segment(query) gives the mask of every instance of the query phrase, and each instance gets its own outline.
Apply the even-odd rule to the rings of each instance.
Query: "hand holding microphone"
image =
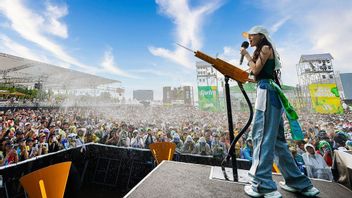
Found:
[[[242,65],[243,60],[246,53],[249,53],[245,50],[249,47],[249,43],[246,41],[244,41],[241,46],[241,52],[240,65]]]

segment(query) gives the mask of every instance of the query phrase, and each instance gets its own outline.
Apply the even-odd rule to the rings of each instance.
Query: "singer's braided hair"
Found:
[[[260,53],[262,49],[263,46],[265,45],[269,46],[270,49],[273,49],[272,45],[263,34],[259,33],[259,34],[263,36],[263,37],[259,42],[253,55],[253,61],[255,62],[259,59],[257,58],[261,59]],[[274,70],[273,76],[276,83],[281,87],[280,81],[281,77],[281,71],[279,70]],[[273,52],[274,57],[275,59],[275,52]]]

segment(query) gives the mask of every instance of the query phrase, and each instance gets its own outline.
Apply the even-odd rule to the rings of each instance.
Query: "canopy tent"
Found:
[[[87,73],[65,68],[58,66],[41,62],[28,59],[7,54],[3,53],[0,53],[0,68],[1,82],[7,83],[11,83],[27,85],[34,85],[35,83],[39,83],[46,88],[61,89],[61,90],[74,89],[92,89],[97,87],[97,86],[115,83],[122,83],[119,81],[110,79]]]

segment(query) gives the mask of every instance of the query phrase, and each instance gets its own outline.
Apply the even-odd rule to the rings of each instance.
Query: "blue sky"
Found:
[[[334,64],[335,70],[342,72],[352,72],[349,62],[352,51],[352,1],[336,0],[246,0],[241,1],[231,0],[99,0],[0,0],[0,52],[37,60],[122,81],[121,86],[125,88],[127,97],[131,97],[132,90],[139,89],[155,89],[155,98],[161,99],[163,86],[196,85],[195,60],[192,54],[176,46],[175,43],[181,43],[193,49],[201,50],[211,55],[217,54],[222,58],[238,66],[239,58],[239,47],[244,40],[241,36],[241,32],[248,30],[251,26],[259,24],[267,27],[271,33],[282,59],[283,65],[283,80],[285,84],[293,85],[297,84],[296,66],[301,54],[325,53],[330,52],[335,59]]]

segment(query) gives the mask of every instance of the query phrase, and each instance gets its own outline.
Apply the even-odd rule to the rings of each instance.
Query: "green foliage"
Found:
[[[6,90],[10,92],[10,93],[17,92],[25,94],[27,96],[22,96],[25,98],[36,98],[38,96],[38,92],[40,92],[36,89],[29,89],[25,87],[19,86],[15,86],[7,84],[1,83],[0,84],[0,90]]]

